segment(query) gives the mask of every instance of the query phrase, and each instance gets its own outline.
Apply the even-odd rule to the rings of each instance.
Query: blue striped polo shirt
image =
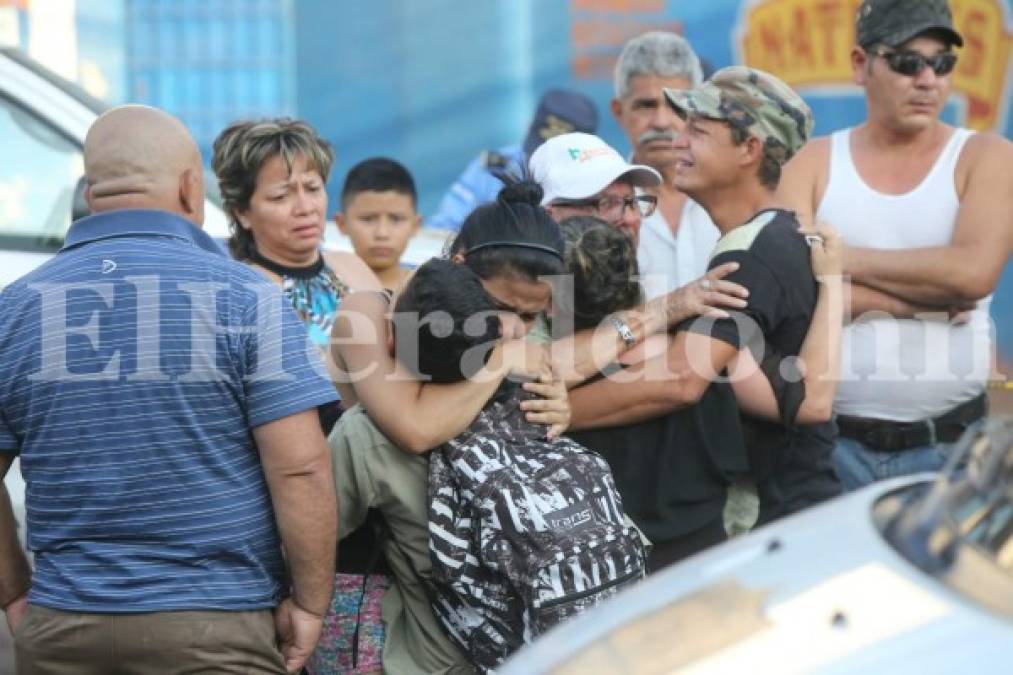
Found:
[[[40,268],[7,287],[0,296],[0,451],[19,454],[26,485],[28,544],[36,556],[30,603],[82,612],[141,612],[194,609],[244,610],[274,607],[285,587],[284,568],[272,506],[251,429],[337,399],[318,352],[277,287],[251,269],[228,258],[206,233],[168,212],[131,210],[98,214],[73,223],[62,251]]]

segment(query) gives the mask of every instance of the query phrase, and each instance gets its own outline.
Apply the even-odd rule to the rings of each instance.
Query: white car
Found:
[[[951,454],[951,467],[943,475],[925,474],[878,483],[727,542],[651,578],[583,616],[562,625],[516,655],[501,671],[501,675],[628,673],[688,673],[713,675],[731,673],[935,674],[1011,672],[1010,650],[1013,645],[1013,419],[995,420],[971,432]]]
[[[0,52],[0,136],[3,140],[5,161],[0,164],[0,288],[37,267],[59,250],[73,218],[87,215],[87,207],[83,201],[83,142],[89,126],[107,106],[90,96],[79,87],[59,77],[14,49],[4,47]],[[205,229],[214,237],[224,239],[229,235],[225,215],[217,205],[210,201],[205,206]]]

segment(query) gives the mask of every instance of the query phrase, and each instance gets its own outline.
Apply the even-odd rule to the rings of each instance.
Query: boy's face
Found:
[[[337,214],[336,221],[341,232],[349,237],[356,253],[372,269],[377,271],[388,269],[397,265],[410,239],[418,230],[421,219],[416,213],[411,195],[393,191],[365,191],[353,195],[347,204],[344,212]]]

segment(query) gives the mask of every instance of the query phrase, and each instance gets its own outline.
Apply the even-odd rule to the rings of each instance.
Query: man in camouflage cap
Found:
[[[967,425],[985,414],[985,390],[993,350],[988,305],[1013,245],[1009,216],[1013,209],[1013,184],[1008,169],[1013,163],[1013,145],[995,133],[975,133],[943,123],[939,116],[951,92],[951,79],[963,42],[946,0],[865,0],[858,9],[851,58],[854,82],[864,88],[868,114],[862,124],[810,142],[785,168],[779,196],[804,221],[829,220],[849,243],[844,252],[844,271],[850,281],[850,315],[874,314],[845,326],[841,380],[834,405],[840,437],[834,452],[835,467],[846,488],[857,488],[879,479],[942,468],[950,445]],[[961,316],[961,322],[947,321],[949,316]]]
[[[770,407],[742,409],[751,472],[760,498],[760,524],[837,495],[841,489],[831,466],[832,428],[829,421],[834,375],[827,366],[837,362],[836,338],[840,331],[839,320],[827,321],[829,304],[839,291],[839,243],[829,227],[802,233],[793,213],[779,209],[775,192],[782,165],[806,143],[813,126],[812,113],[802,99],[782,82],[767,73],[743,67],[729,67],[715,73],[712,79],[690,91],[666,89],[667,101],[686,123],[674,143],[677,162],[674,184],[704,208],[722,234],[710,260],[710,268],[733,262],[739,268],[727,276],[749,291],[749,306],[722,319],[698,321],[682,327],[667,355],[669,367],[682,377],[668,388],[693,401],[712,385],[713,374],[736,369],[731,364],[752,358],[763,365],[762,385],[769,386]],[[811,342],[818,352],[805,351],[805,359],[812,365],[804,384],[792,361],[781,360],[799,355],[818,306],[824,320],[813,326],[824,337]],[[804,234],[819,234],[810,253]]]
[[[666,90],[666,96],[677,113],[686,120],[697,118],[725,123],[731,130],[731,139],[734,145],[741,145],[750,137],[758,139],[762,153],[760,175],[762,184],[770,189],[776,189],[780,173],[780,167],[804,145],[812,132],[813,120],[810,108],[792,89],[775,77],[765,72],[740,66],[732,66],[720,70],[707,82],[692,91]],[[683,139],[689,139],[693,134],[685,134]]]

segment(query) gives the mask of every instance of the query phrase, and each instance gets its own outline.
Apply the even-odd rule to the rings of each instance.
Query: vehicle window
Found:
[[[4,157],[14,159],[0,162],[0,248],[31,251],[57,251],[70,224],[72,198],[77,181],[84,174],[82,150],[77,144],[61,134],[47,122],[8,98],[0,96],[0,136],[2,140]]]

